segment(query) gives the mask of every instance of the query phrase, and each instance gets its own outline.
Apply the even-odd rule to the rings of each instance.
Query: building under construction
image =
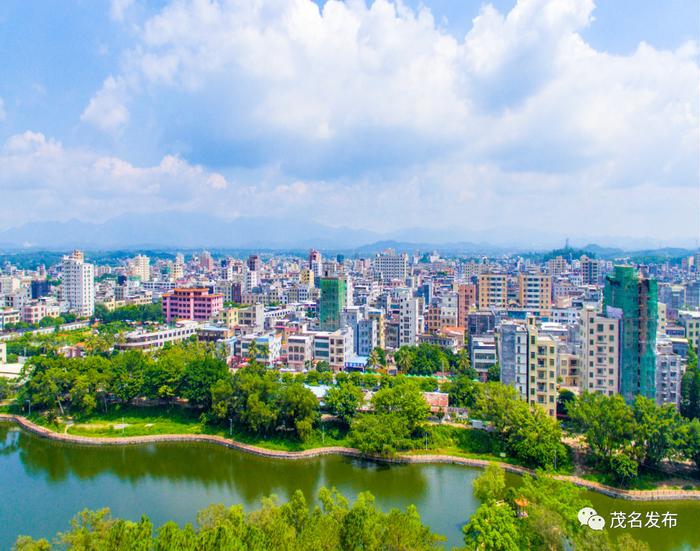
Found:
[[[619,318],[621,323],[620,332],[620,344],[619,385],[620,393],[629,404],[638,394],[653,399],[655,398],[655,352],[658,315],[658,292],[656,280],[640,277],[636,269],[630,266],[615,266],[614,273],[607,276],[604,293],[604,309],[608,316]]]

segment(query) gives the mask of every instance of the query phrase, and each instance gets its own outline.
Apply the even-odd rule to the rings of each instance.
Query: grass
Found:
[[[232,438],[237,441],[273,450],[284,451],[299,451],[327,446],[349,446],[346,429],[333,422],[324,422],[304,443],[293,437],[277,434],[265,436],[255,435],[242,431],[234,426],[231,435],[228,427],[202,423],[199,411],[174,405],[170,406],[138,407],[116,405],[106,412],[95,412],[89,416],[70,420],[61,418],[56,422],[49,422],[42,414],[33,414],[28,418],[37,424],[58,432],[79,436],[113,438],[152,435],[177,434],[206,434]]]

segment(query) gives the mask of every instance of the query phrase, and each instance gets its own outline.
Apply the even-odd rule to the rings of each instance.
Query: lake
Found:
[[[11,424],[0,424],[0,549],[10,549],[18,534],[46,537],[67,529],[70,518],[81,509],[109,507],[114,515],[136,520],[145,512],[157,526],[171,519],[179,523],[194,522],[197,512],[212,503],[239,504],[254,509],[262,496],[276,494],[283,500],[300,488],[310,500],[322,486],[337,488],[350,499],[365,490],[372,492],[381,508],[405,507],[412,503],[416,505],[424,522],[436,532],[448,536],[447,548],[462,544],[461,527],[480,504],[472,495],[471,485],[481,470],[455,465],[388,465],[336,456],[293,461],[264,458],[210,444],[196,443],[163,443],[134,446],[80,446],[39,438]],[[613,499],[591,492],[586,492],[595,509],[607,519],[612,511],[632,512],[669,511],[678,514],[676,528],[632,529],[632,535],[648,542],[654,551],[683,551],[700,548],[700,502],[633,502]],[[518,484],[518,476],[508,475],[509,484]]]

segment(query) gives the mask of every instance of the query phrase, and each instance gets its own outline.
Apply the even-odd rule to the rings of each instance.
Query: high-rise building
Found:
[[[61,292],[62,300],[68,303],[68,308],[79,316],[88,317],[94,315],[95,301],[94,266],[84,262],[84,254],[80,251],[76,250],[69,256],[64,256],[62,260],[62,271]]]
[[[507,305],[507,278],[506,274],[500,273],[481,273],[478,278],[478,302],[480,310],[487,310],[491,308],[505,308]]]
[[[422,318],[420,314],[420,306],[419,299],[415,297],[407,289],[398,295],[399,317],[399,347],[404,345],[413,346],[417,343],[417,335],[421,332]]]
[[[558,394],[556,370],[557,350],[557,343],[550,335],[539,335],[534,317],[528,315],[527,322],[527,328],[529,335],[529,367],[528,372],[529,404],[534,405],[539,405],[552,417],[556,417],[556,402]]]
[[[251,271],[259,272],[262,266],[261,259],[259,255],[250,255],[247,262],[248,268]]]
[[[568,267],[567,261],[561,256],[558,256],[547,261],[547,270],[552,277],[556,277],[567,271]]]
[[[396,279],[405,280],[408,274],[408,256],[405,254],[398,255],[391,252],[378,254],[373,260],[373,269],[380,274],[383,281],[387,282]]]
[[[322,256],[320,252],[312,248],[310,251],[308,260],[309,264],[309,268],[316,277],[320,277],[322,274]]]
[[[597,285],[600,281],[600,265],[599,261],[590,258],[585,255],[581,255],[580,262],[582,279],[583,285]]]
[[[504,321],[499,327],[496,338],[498,359],[500,367],[500,381],[504,384],[515,387],[521,399],[528,399],[528,349],[529,335],[527,329],[523,323],[514,321]]]
[[[150,260],[148,256],[142,255],[138,255],[132,259],[131,264],[131,271],[132,275],[138,277],[142,282],[146,282],[150,281]]]
[[[203,251],[200,258],[200,265],[204,271],[209,272],[213,271],[215,264],[212,255],[207,251]]]
[[[520,306],[528,310],[547,311],[551,308],[552,300],[552,276],[539,273],[521,273],[519,276],[519,302]]]
[[[613,274],[607,276],[604,292],[604,301],[605,313],[610,317],[619,317],[621,321],[620,342],[620,392],[627,402],[631,403],[636,395],[642,395],[649,398],[655,399],[655,356],[658,313],[657,308],[657,297],[658,293],[656,280],[640,277],[637,271],[631,266],[615,266]]]
[[[457,294],[458,292],[458,315],[457,324],[463,327],[467,327],[467,315],[472,308],[476,307],[477,299],[476,285],[472,284],[462,284],[458,286]]]
[[[683,372],[682,364],[680,355],[673,352],[673,346],[670,340],[657,344],[656,357],[656,402],[658,405],[673,404],[677,409],[680,405],[681,391],[681,383]]]
[[[340,328],[341,322],[341,313],[345,307],[346,295],[346,283],[344,278],[340,277],[325,277],[320,279],[320,290],[319,311],[320,329],[323,331],[335,331]]]
[[[599,314],[593,306],[588,306],[582,309],[580,321],[581,366],[579,383],[582,391],[598,392],[611,396],[619,392],[620,320]]]

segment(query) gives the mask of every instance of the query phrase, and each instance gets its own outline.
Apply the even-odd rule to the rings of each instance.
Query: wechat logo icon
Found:
[[[586,507],[579,510],[578,515],[578,519],[581,525],[585,525],[594,530],[598,531],[602,530],[605,526],[605,520],[602,516],[598,515],[594,508]]]

